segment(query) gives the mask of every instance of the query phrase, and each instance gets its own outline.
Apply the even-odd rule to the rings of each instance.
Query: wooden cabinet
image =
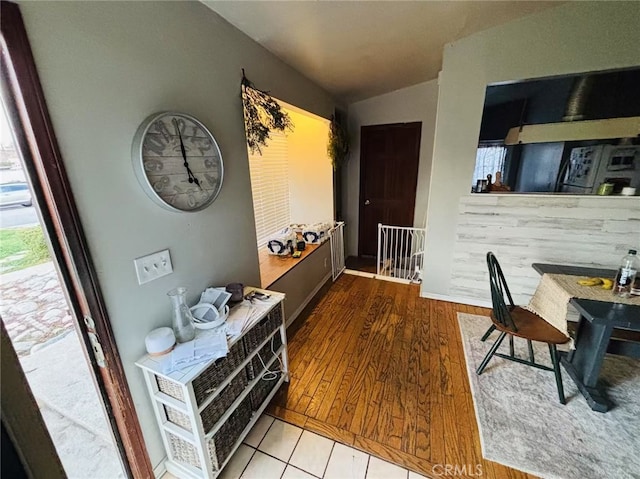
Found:
[[[166,466],[170,473],[180,478],[216,478],[284,381],[288,381],[288,364],[283,302],[284,294],[270,292],[270,302],[255,305],[263,310],[255,319],[252,326],[239,337],[229,342],[229,352],[226,357],[192,366],[165,375],[163,363],[168,357],[158,358],[144,356],[135,364],[142,369],[167,455]]]

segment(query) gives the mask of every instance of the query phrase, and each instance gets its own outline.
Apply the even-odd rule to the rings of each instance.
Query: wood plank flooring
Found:
[[[290,384],[279,391],[268,410],[283,420],[403,466],[429,477],[453,477],[453,471],[446,472],[441,465],[457,465],[459,474],[454,477],[510,479],[533,479],[531,475],[483,459],[460,335],[457,324],[456,312],[488,315],[488,309],[419,298],[419,287],[343,274],[307,315],[303,314],[289,330]],[[482,467],[481,476],[476,469],[478,463]]]

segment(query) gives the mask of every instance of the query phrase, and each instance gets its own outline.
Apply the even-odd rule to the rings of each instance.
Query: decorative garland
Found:
[[[335,115],[331,115],[331,119],[329,135],[329,141],[327,147],[327,152],[332,162],[334,170],[338,170],[346,160],[348,158],[349,150],[349,137],[348,132],[344,126],[339,122],[337,120]]]
[[[293,124],[288,114],[282,110],[278,102],[270,96],[268,92],[257,89],[246,77],[243,68],[241,85],[243,106],[247,144],[252,153],[262,154],[261,147],[267,146],[267,141],[270,137],[271,130],[284,131],[286,130],[293,131]]]

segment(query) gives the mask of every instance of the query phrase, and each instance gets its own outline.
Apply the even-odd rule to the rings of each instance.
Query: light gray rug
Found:
[[[604,414],[595,412],[590,409],[572,381],[563,369],[563,381],[567,403],[564,407],[559,402],[553,373],[494,357],[481,376],[476,375],[475,370],[497,337],[497,331],[484,343],[479,340],[492,322],[487,317],[458,313],[458,317],[484,458],[545,478],[640,479],[640,360],[608,355],[604,363],[601,376],[609,385],[607,391],[616,407]],[[545,344],[535,344],[536,361],[550,365],[548,349]],[[526,341],[516,339],[516,355],[527,359]],[[499,351],[508,353],[508,341],[505,340]]]

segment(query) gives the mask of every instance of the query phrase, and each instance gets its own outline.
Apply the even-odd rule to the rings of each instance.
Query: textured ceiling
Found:
[[[239,29],[291,66],[338,98],[346,102],[357,101],[436,78],[441,67],[443,46],[476,32],[561,4],[553,1],[221,1],[202,0],[205,4]]]

